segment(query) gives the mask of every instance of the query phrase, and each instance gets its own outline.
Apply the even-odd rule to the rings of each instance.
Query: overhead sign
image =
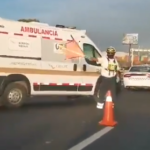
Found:
[[[132,44],[133,45],[137,45],[138,43],[138,34],[124,34],[122,42],[122,44],[127,44],[128,45]]]

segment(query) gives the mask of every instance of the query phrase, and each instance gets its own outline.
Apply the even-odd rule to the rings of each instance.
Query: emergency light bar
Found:
[[[66,28],[72,29],[76,29],[76,27],[68,27]]]
[[[67,27],[63,25],[56,25],[56,27],[61,28],[65,28],[72,29],[76,29],[76,27]]]
[[[56,27],[61,28],[65,28],[65,26],[63,25],[56,25]]]

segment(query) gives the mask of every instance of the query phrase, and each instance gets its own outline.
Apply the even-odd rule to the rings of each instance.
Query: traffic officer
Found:
[[[98,80],[98,85],[96,91],[97,91],[95,96],[97,103],[97,108],[99,109],[103,109],[104,102],[106,98],[106,94],[109,89],[111,91],[113,102],[116,98],[116,95],[117,75],[118,70],[120,70],[119,64],[118,63],[114,56],[115,56],[116,51],[114,47],[110,47],[106,49],[107,56],[103,56],[102,58],[92,58],[92,60],[98,62],[96,63],[101,64],[101,74]]]

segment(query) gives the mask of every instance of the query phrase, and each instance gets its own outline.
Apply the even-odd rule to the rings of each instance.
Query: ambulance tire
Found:
[[[19,84],[19,82],[13,82],[9,84],[6,87],[2,96],[2,105],[4,105],[4,107],[9,108],[17,108],[22,106],[26,100],[28,96],[27,90],[25,86],[23,84]]]

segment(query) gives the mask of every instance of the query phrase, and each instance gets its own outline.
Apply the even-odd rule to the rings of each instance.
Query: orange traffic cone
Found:
[[[112,101],[112,98],[110,90],[109,92],[108,90],[105,104],[104,113],[103,120],[99,122],[100,125],[109,126],[114,126],[118,123],[114,120],[114,116],[113,105],[114,105]]]

